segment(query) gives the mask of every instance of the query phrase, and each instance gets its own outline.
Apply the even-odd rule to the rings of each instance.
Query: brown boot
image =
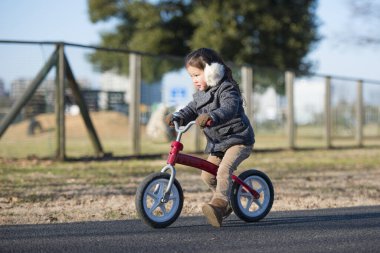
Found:
[[[209,223],[210,224],[215,227],[220,227],[222,223],[223,218],[226,214],[228,206],[228,202],[222,199],[216,198],[212,200],[210,204],[207,204],[203,205],[202,210]]]

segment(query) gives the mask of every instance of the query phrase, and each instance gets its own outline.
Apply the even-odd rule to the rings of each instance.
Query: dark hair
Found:
[[[207,64],[211,65],[210,64],[215,62],[223,65],[223,66],[225,70],[225,74],[226,80],[227,80],[234,84],[239,90],[240,93],[240,91],[239,87],[237,83],[233,78],[231,69],[225,64],[223,60],[219,55],[218,53],[211,49],[207,48],[200,48],[188,54],[185,59],[185,67],[190,66],[195,67],[200,69],[204,69],[206,65]]]

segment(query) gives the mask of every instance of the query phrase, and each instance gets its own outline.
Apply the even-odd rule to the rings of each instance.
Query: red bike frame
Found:
[[[218,166],[210,162],[200,158],[193,156],[185,154],[180,153],[183,149],[183,144],[178,141],[173,141],[171,144],[171,149],[166,163],[174,167],[176,163],[196,168],[207,172],[216,176],[218,170]],[[241,180],[241,179],[234,175],[231,176],[233,181],[237,182],[239,184],[248,192],[250,192],[255,199],[260,199],[260,194],[255,190]]]

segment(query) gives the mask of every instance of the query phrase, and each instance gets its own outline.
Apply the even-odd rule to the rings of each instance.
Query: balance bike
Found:
[[[195,124],[195,121],[191,121],[185,126],[179,127],[177,122],[174,120],[175,129],[177,133],[176,141],[172,142],[166,165],[159,172],[148,175],[139,185],[136,194],[135,203],[137,212],[140,218],[148,225],[154,228],[164,228],[172,224],[180,215],[183,205],[184,198],[182,188],[180,184],[175,177],[176,173],[175,165],[176,163],[196,168],[210,173],[216,175],[219,166],[200,158],[182,153],[183,145],[180,141],[183,133],[189,130],[191,126]],[[230,198],[230,204],[235,214],[241,219],[247,222],[255,222],[264,218],[269,212],[272,206],[274,199],[274,190],[270,178],[264,173],[257,170],[251,169],[243,172],[238,176],[232,175],[233,183]]]

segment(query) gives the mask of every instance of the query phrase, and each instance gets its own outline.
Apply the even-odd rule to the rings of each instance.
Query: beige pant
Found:
[[[254,146],[236,145],[229,148],[225,153],[223,157],[215,156],[210,154],[207,160],[212,163],[219,165],[218,171],[216,177],[213,175],[205,171],[202,171],[201,178],[209,187],[214,193],[213,198],[219,198],[224,200],[229,201],[229,198],[232,185],[231,175],[237,168],[240,163],[244,160],[249,157]]]

